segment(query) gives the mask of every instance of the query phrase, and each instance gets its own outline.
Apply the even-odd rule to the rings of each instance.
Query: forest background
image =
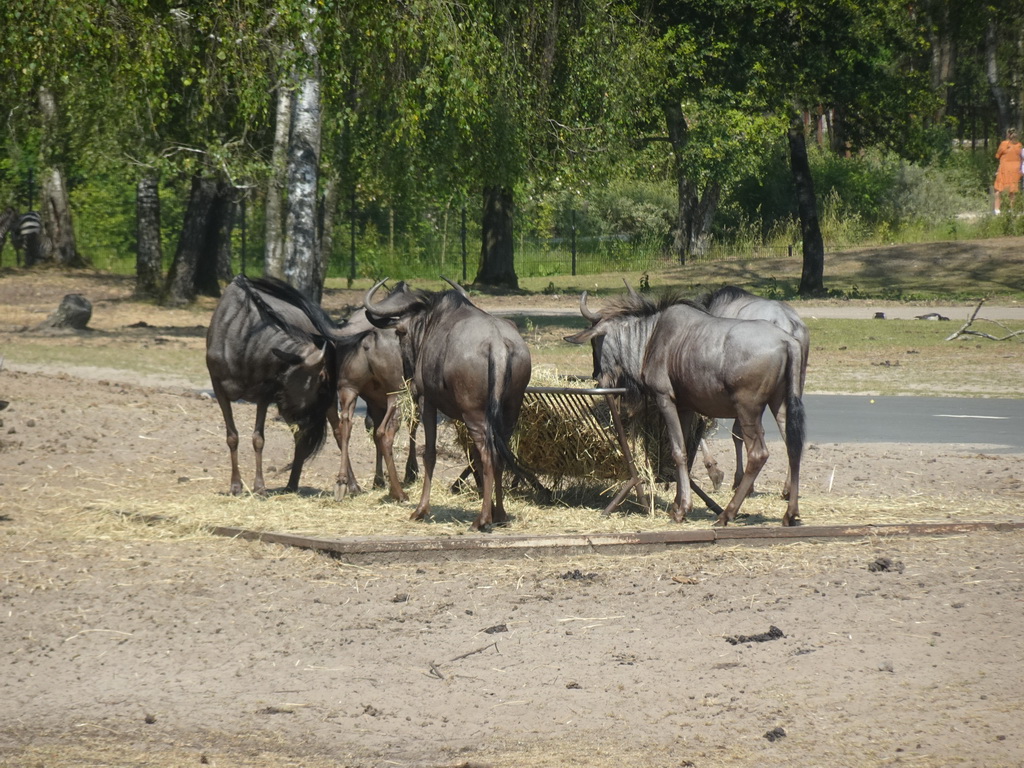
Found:
[[[801,280],[786,290],[808,296],[824,293],[825,250],[861,244],[972,238],[1024,233],[1024,218],[989,215],[995,146],[1008,127],[1020,127],[1024,85],[1024,18],[1017,0],[987,2],[854,0],[538,0],[407,0],[211,0],[191,3],[138,0],[9,0],[0,11],[2,150],[0,157],[0,266],[15,262],[2,240],[18,237],[24,211],[39,210],[44,225],[35,250],[17,252],[22,261],[135,273],[138,295],[177,305],[218,290],[237,271],[280,276],[318,299],[327,278],[455,276],[480,287],[517,288],[519,276],[645,269],[724,256],[792,255],[802,261]]]

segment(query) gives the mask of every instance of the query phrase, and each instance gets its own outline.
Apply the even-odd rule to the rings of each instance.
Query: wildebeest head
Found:
[[[594,366],[593,377],[601,387],[624,387],[638,393],[641,389],[640,380],[644,352],[653,326],[663,308],[682,300],[676,295],[665,295],[656,302],[631,289],[628,293],[610,299],[599,312],[588,308],[586,290],[580,296],[580,310],[583,317],[592,324],[589,328],[565,338],[569,343],[580,344],[591,341]]]

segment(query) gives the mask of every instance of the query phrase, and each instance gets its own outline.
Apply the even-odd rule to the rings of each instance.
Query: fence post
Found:
[[[575,277],[577,274],[577,267],[576,226],[576,210],[572,208],[571,215],[571,275]]]
[[[241,274],[246,275],[246,248],[247,227],[246,223],[247,219],[246,210],[246,197],[244,194],[239,201],[241,224]]]
[[[350,194],[350,270],[347,282],[348,289],[352,287],[356,276],[356,191],[354,182]]]
[[[460,232],[461,246],[462,270],[462,282],[465,283],[467,279],[467,243],[466,206],[464,202],[461,209],[461,228]]]

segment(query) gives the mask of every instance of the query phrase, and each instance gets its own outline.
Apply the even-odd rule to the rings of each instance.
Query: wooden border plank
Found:
[[[856,538],[875,536],[924,536],[953,535],[984,531],[1007,532],[1024,530],[1024,522],[963,522],[959,523],[926,523],[776,527],[759,526],[621,533],[530,535],[469,535],[458,537],[351,537],[335,539],[306,536],[281,532],[265,532],[227,526],[211,528],[214,535],[322,551],[345,557],[458,555],[463,556],[512,556],[524,554],[569,554],[585,552],[619,553],[652,551],[675,546],[724,542],[747,543],[778,543],[790,541]]]

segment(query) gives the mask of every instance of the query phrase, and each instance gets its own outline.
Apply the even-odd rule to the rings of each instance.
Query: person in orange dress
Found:
[[[1013,128],[1006,130],[1006,139],[1000,143],[994,156],[1000,161],[994,183],[994,214],[999,215],[1001,211],[1001,193],[1006,192],[1009,197],[1010,208],[1014,206],[1016,195],[1021,186],[1022,170],[1022,146],[1017,137],[1017,131]]]

